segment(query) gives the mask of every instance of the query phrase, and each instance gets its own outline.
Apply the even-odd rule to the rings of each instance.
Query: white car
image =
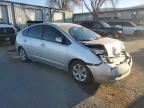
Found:
[[[123,34],[126,35],[131,35],[140,36],[144,34],[144,27],[140,26],[138,26],[134,23],[129,21],[122,21],[124,22],[120,21],[115,21],[113,22],[107,22],[112,26],[118,26],[122,27],[123,31]]]

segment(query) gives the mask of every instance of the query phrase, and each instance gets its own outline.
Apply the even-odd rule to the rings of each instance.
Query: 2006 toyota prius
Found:
[[[125,77],[130,74],[132,63],[132,59],[131,57],[125,50],[124,44],[120,41],[115,39],[104,37],[106,38],[104,38],[92,31],[82,26],[76,24],[66,23],[44,23],[40,24],[37,24],[27,28],[19,32],[16,39],[16,47],[22,61],[27,61],[31,59],[37,60],[44,63],[51,65],[64,70],[68,72],[72,73],[74,79],[79,82],[82,83],[88,83],[93,81],[98,83],[105,82],[109,82],[119,80]]]

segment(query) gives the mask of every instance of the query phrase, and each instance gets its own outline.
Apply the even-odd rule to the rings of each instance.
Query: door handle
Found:
[[[45,47],[45,44],[43,43],[40,45],[43,47]]]

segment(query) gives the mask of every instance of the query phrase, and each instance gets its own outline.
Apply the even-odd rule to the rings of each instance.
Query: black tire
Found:
[[[72,75],[75,80],[76,81],[81,84],[89,84],[94,82],[92,73],[91,72],[87,66],[86,67],[85,63],[79,60],[72,62],[70,66],[70,71]],[[86,72],[86,78],[85,79],[80,81],[81,80],[78,80],[74,74],[74,66],[78,65],[79,64],[85,68]]]
[[[135,31],[133,35],[136,36],[143,36],[144,32],[139,30],[140,31]]]
[[[21,61],[26,62],[28,62],[30,59],[29,60],[25,51],[21,46],[18,51],[19,55],[21,59]]]

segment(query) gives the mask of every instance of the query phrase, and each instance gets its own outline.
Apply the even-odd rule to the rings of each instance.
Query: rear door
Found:
[[[23,46],[25,50],[28,55],[28,56],[38,58],[42,57],[41,56],[41,48],[40,50],[41,46],[41,42],[42,30],[42,25],[35,25],[37,26],[33,26],[23,31],[23,36],[24,34],[23,40],[22,40],[24,44]]]

